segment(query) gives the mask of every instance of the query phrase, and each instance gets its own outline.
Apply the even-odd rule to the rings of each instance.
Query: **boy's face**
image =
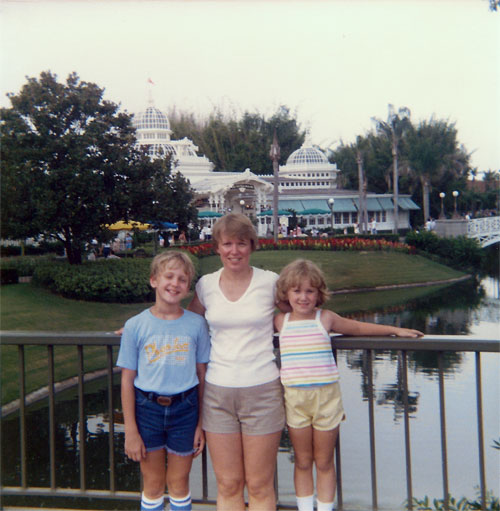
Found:
[[[312,313],[317,305],[319,292],[316,287],[312,286],[309,279],[304,279],[299,285],[290,287],[287,293],[287,298],[295,314],[303,315],[305,316]]]
[[[179,304],[182,299],[186,297],[189,292],[190,284],[189,277],[182,265],[176,264],[169,264],[162,267],[157,274],[150,278],[150,285],[156,290],[156,302],[162,302],[170,305]]]

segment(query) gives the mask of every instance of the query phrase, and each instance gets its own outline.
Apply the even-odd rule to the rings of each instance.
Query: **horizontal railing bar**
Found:
[[[336,349],[346,350],[359,349],[396,350],[419,351],[445,351],[500,352],[500,339],[477,336],[445,335],[427,335],[421,338],[399,338],[382,336],[362,337],[353,337],[332,335]],[[86,346],[99,345],[120,345],[120,336],[112,332],[50,332],[28,331],[0,331],[1,345],[19,345],[23,344],[36,345],[73,345],[81,343]],[[277,342],[277,335],[273,337]]]

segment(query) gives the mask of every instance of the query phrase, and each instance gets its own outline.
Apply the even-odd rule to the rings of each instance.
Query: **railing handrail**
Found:
[[[480,336],[452,335],[426,335],[420,338],[402,338],[387,336],[369,336],[357,337],[331,334],[335,349],[347,350],[362,349],[393,350],[423,351],[500,352],[500,338]],[[98,345],[103,346],[116,346],[120,344],[120,335],[113,332],[93,331],[60,332],[43,331],[0,331],[0,340],[2,345],[73,345],[79,341],[86,346]],[[277,343],[277,333],[273,337]]]

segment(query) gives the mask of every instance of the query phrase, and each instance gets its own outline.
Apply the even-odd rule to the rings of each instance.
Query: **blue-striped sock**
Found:
[[[141,506],[140,511],[163,511],[164,505],[164,495],[157,499],[153,499],[147,498],[142,492],[141,499]]]
[[[169,497],[170,501],[170,511],[192,511],[192,507],[191,494],[189,493],[186,497],[182,498],[175,498],[171,496]]]

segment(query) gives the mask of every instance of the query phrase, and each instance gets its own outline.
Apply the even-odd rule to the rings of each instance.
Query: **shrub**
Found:
[[[0,264],[0,268],[5,269],[12,268],[16,269],[20,277],[28,276],[32,276],[36,266],[41,264],[54,258],[50,256],[19,256],[17,257],[2,258]]]
[[[0,268],[0,283],[1,285],[18,283],[19,278],[17,269],[13,268]]]
[[[483,252],[479,244],[476,240],[462,236],[454,238],[443,238],[439,237],[433,232],[426,231],[422,232],[409,232],[406,237],[406,242],[425,255],[432,255],[437,256],[438,260],[454,268],[466,270],[479,270],[483,259]]]
[[[155,294],[149,283],[149,277],[151,258],[101,259],[94,261],[87,261],[80,265],[70,265],[67,261],[53,260],[37,265],[33,274],[33,283],[49,289],[53,292],[68,298],[90,301],[121,303],[134,303],[154,301]],[[197,260],[190,256],[194,264],[197,277],[199,274],[199,265]]]

